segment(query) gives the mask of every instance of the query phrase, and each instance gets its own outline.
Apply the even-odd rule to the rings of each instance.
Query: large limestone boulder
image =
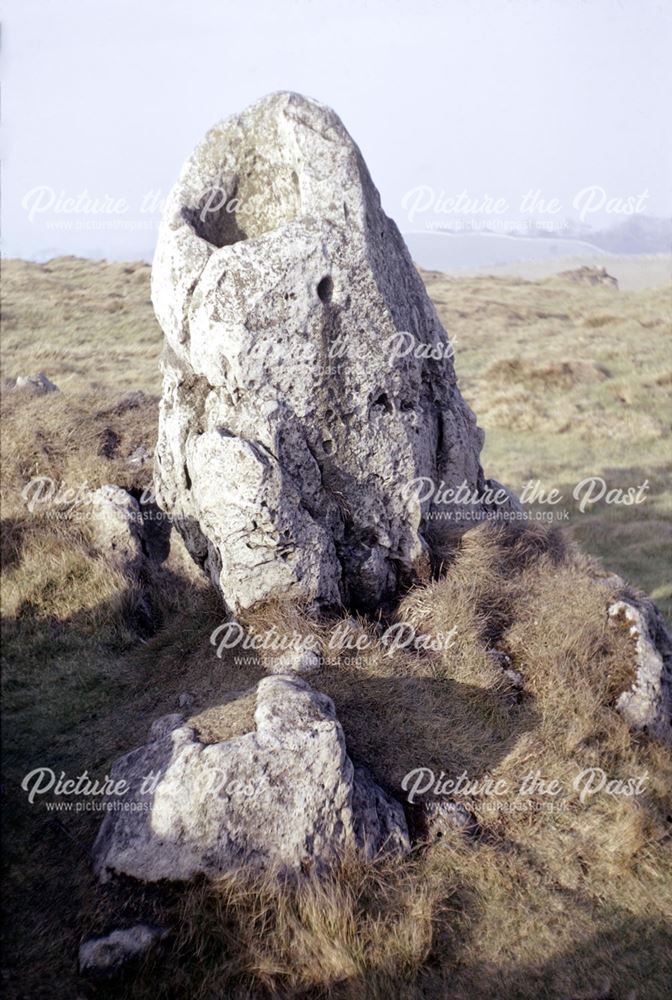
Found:
[[[194,558],[205,568],[233,611],[279,595],[329,605],[344,603],[367,610],[376,607],[427,567],[441,522],[435,520],[434,485],[445,490],[464,484],[481,492],[485,485],[479,459],[482,436],[457,387],[450,344],[395,224],[384,213],[361,153],[334,112],[315,101],[293,93],[277,93],[213,128],[188,160],[167,202],[152,271],[152,298],[165,336],[164,383],[155,471],[159,503],[172,514]]]
[[[312,868],[320,870],[350,849],[370,857],[383,850],[407,851],[411,847],[402,807],[378,787],[365,769],[355,767],[346,752],[344,736],[330,699],[314,690],[298,676],[268,676],[258,683],[254,732],[206,745],[179,714],[162,718],[154,724],[150,743],[120,758],[110,774],[124,805],[107,813],[93,849],[94,868],[103,879],[116,872],[147,881],[188,879],[202,872],[210,876],[247,865],[259,869],[271,867],[296,872]]]

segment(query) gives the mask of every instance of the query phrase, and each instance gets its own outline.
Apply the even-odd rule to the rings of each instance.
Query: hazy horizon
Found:
[[[111,258],[151,258],[161,204],[188,154],[210,126],[273,90],[297,90],[333,106],[361,148],[386,209],[404,232],[430,232],[444,226],[519,225],[528,220],[558,228],[567,219],[595,228],[613,227],[633,213],[662,217],[672,216],[672,144],[665,123],[672,74],[667,58],[672,40],[672,6],[650,0],[570,2],[420,2],[409,8],[397,0],[344,3],[337,8],[303,0],[275,5],[268,0],[240,0],[224,5],[202,0],[185,8],[174,0],[88,4],[82,0],[55,0],[46,8],[34,0],[5,3],[4,52],[3,254],[35,259],[64,254]]]

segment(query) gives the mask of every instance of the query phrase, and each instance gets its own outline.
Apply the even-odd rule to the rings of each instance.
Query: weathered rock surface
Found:
[[[90,524],[95,546],[105,556],[109,563],[125,575],[133,577],[138,577],[143,567],[146,555],[143,549],[143,526],[142,513],[138,501],[122,488],[111,484],[107,484],[92,492],[90,499]]]
[[[94,867],[104,880],[111,873],[120,873],[147,881],[187,879],[199,873],[216,874],[247,865],[258,868],[273,866],[295,872],[313,866],[319,871],[345,851],[355,849],[370,857],[382,850],[408,851],[410,844],[402,807],[373,782],[366,769],[355,767],[346,753],[344,736],[331,700],[296,676],[268,676],[258,683],[255,719],[256,731],[217,743],[204,744],[180,715],[167,716],[153,724],[150,743],[122,757],[113,767],[112,778],[128,781],[129,789],[123,800],[134,807],[107,813],[93,849]],[[152,788],[142,784],[150,774],[156,776]]]
[[[411,484],[421,477],[447,489],[466,482],[471,490],[485,488],[479,457],[482,435],[457,387],[450,344],[395,224],[387,218],[359,150],[336,115],[321,104],[296,94],[279,92],[212,129],[187,162],[169,198],[160,231],[152,275],[153,305],[165,334],[164,383],[155,471],[159,503],[171,513],[192,555],[209,574],[233,611],[274,596],[372,609],[427,566],[440,522],[432,521],[433,498],[419,499]]]
[[[164,929],[146,924],[138,924],[128,928],[115,930],[106,935],[90,939],[82,943],[79,950],[79,963],[80,973],[103,976],[113,975],[130,962],[136,960],[145,954],[167,934]]]
[[[88,500],[90,511],[90,525],[95,546],[111,565],[130,578],[138,578],[147,568],[149,563],[158,564],[166,560],[170,550],[170,522],[153,503],[141,503],[123,488],[109,483],[91,493]]]
[[[644,730],[653,736],[668,740],[672,740],[672,638],[655,604],[646,598],[617,600],[609,608],[609,616],[615,620],[624,620],[635,643],[635,678],[631,687],[619,696],[616,707],[633,729]]]
[[[159,510],[153,502],[141,503],[127,491],[116,485],[107,484],[90,493],[86,499],[88,518],[93,544],[101,558],[128,581],[129,586],[125,596],[125,618],[128,626],[143,639],[154,633],[158,624],[151,584],[156,581],[161,565],[169,557],[171,526],[165,514]]]

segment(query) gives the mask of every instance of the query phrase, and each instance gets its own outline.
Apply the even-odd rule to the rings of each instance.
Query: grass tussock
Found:
[[[346,857],[332,880],[305,879],[298,883],[285,881],[272,873],[225,876],[210,883],[198,882],[183,892],[168,886],[147,904],[158,918],[170,917],[179,934],[163,952],[150,957],[133,981],[134,997],[154,997],[157,981],[168,979],[173,996],[232,997],[361,996],[364,983],[367,997],[383,996],[392,982],[412,996],[413,980],[432,950],[436,926],[452,902],[444,896],[447,887],[436,880],[418,879],[413,861],[402,871],[390,861],[367,862]],[[111,896],[99,902],[97,910],[91,917],[94,924],[103,929],[118,901]]]

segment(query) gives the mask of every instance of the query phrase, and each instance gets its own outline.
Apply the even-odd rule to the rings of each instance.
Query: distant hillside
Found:
[[[664,219],[638,214],[629,217],[623,221],[609,228],[600,230],[592,230],[585,226],[570,227],[555,234],[556,238],[572,240],[583,240],[601,249],[612,253],[633,254],[643,254],[666,253],[672,249],[672,219]]]

